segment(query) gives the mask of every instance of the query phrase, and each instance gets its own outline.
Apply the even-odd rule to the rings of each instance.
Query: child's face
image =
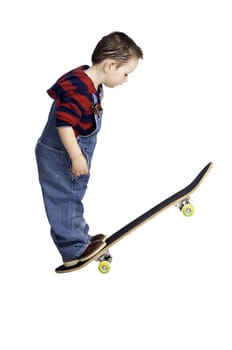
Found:
[[[134,57],[132,57],[125,64],[118,66],[117,62],[112,63],[107,73],[103,82],[104,85],[111,88],[122,84],[128,80],[128,75],[134,71],[138,64],[138,59]]]

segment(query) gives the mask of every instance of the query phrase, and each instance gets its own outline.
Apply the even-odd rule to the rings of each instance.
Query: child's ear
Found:
[[[107,59],[107,61],[106,59],[103,65],[104,73],[108,73],[111,69],[115,69],[116,67],[116,61],[111,59]]]

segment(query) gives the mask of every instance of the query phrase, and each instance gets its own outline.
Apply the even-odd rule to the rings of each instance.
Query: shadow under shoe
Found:
[[[106,244],[104,241],[100,240],[97,239],[95,242],[95,240],[91,242],[84,252],[79,258],[65,262],[64,261],[64,266],[67,267],[71,267],[75,265],[79,262],[82,261],[82,262],[87,260],[94,256],[96,254],[102,249],[104,248]]]
[[[106,243],[100,240],[95,241],[91,242],[87,248],[84,252],[79,258],[79,261],[85,261],[91,258],[96,254],[102,249],[105,247]]]

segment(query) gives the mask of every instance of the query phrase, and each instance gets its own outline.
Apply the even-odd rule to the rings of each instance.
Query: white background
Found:
[[[1,63],[0,67],[1,85],[1,271],[0,308],[1,328],[0,349],[103,349],[188,349],[232,349],[232,294],[231,271],[232,266],[231,211],[231,100],[232,56],[231,52],[232,14],[229,1],[204,0],[184,1],[89,1],[58,0],[52,1],[9,1],[1,5]],[[91,227],[91,234],[102,232],[109,235],[159,202],[188,184],[208,161],[214,161],[214,168],[206,180],[194,195],[195,215],[187,219],[174,208],[167,210],[111,249],[114,259],[110,273],[106,275],[99,274],[95,262],[81,271],[63,275],[55,275],[54,268],[61,264],[61,259],[49,236],[49,228],[44,212],[34,154],[34,146],[46,121],[51,102],[46,91],[60,75],[82,64],[90,64],[91,53],[101,37],[114,30],[125,31],[144,50],[144,59],[125,85],[111,90],[105,89],[103,125],[93,163],[92,176],[85,200],[86,218]]]

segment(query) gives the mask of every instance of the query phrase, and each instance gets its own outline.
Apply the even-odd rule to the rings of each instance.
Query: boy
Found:
[[[84,211],[82,200],[87,188],[90,173],[91,161],[101,125],[102,111],[101,101],[103,94],[103,85],[112,88],[127,81],[128,76],[137,66],[139,59],[143,59],[143,52],[130,37],[121,32],[113,32],[108,35],[104,36],[97,45],[92,55],[92,66],[83,65],[65,74],[47,91],[50,97],[54,99],[47,122],[41,136],[36,145],[36,157],[40,182],[46,213],[51,229],[51,235],[55,244],[61,255],[65,266],[73,266],[79,261],[87,260],[99,251],[105,246],[105,236],[101,234],[91,237],[89,233],[89,227],[84,218]]]

